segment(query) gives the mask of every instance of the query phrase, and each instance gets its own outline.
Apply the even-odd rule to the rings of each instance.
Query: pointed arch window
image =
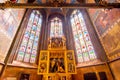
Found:
[[[74,10],[72,14],[71,15],[71,22],[72,30],[74,38],[75,47],[77,55],[78,63],[79,63],[92,60],[96,58],[95,52],[90,38],[88,31],[86,27],[86,25],[82,15],[80,11],[78,10]]]
[[[50,37],[62,37],[63,35],[62,23],[61,19],[60,19],[57,17],[56,17],[52,19],[50,25]]]
[[[21,44],[18,51],[17,60],[20,61],[32,63],[35,63],[36,59],[37,51],[38,42],[41,29],[42,20],[42,16],[39,11],[35,10],[33,10],[31,14],[28,22],[27,27],[24,34]]]

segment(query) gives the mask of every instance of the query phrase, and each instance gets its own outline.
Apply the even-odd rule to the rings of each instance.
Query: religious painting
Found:
[[[46,61],[48,56],[48,52],[41,52],[40,55],[40,60],[43,61],[45,60]]]
[[[94,11],[93,9],[89,9],[89,12],[93,12],[91,13],[90,14],[90,15],[93,19],[94,20],[93,23],[94,23],[97,30],[101,37],[115,22],[120,18],[120,9],[103,9]]]
[[[0,62],[4,62],[4,60],[6,56],[12,41],[17,30],[19,26],[20,21],[21,23],[22,16],[24,15],[24,11],[26,10],[22,9],[21,10],[19,9],[6,9],[4,10],[0,10],[0,42],[1,40],[0,47]],[[19,11],[18,15],[15,14]],[[18,18],[19,16],[19,20]]]
[[[47,73],[47,63],[45,62],[40,62],[39,67],[38,65],[39,69],[39,72],[37,73]]]
[[[106,54],[110,57],[115,55],[116,54],[120,53],[120,22],[115,25],[114,26],[110,31],[109,29],[109,31],[102,39],[103,43],[105,47],[105,51],[106,50],[108,54]],[[116,58],[119,57],[118,55]]]
[[[51,48],[58,48],[63,47],[63,45],[62,38],[53,38],[51,39],[49,44],[51,44]]]
[[[73,60],[73,53],[68,51],[67,54],[67,60]]]
[[[75,73],[75,67],[74,63],[70,62],[67,64],[68,69],[68,73]]]
[[[55,72],[60,73],[64,73],[65,72],[65,68],[64,59],[62,58],[50,58],[50,61],[49,66],[50,64],[49,68],[49,72],[52,73],[57,73]]]

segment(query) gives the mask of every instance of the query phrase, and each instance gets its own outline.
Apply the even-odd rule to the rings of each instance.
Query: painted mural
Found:
[[[94,24],[97,31],[100,36],[101,41],[102,41],[107,54],[110,59],[112,56],[112,59],[119,57],[120,53],[120,9],[113,9],[109,10],[111,9],[105,9],[107,10],[103,9],[96,10],[94,9],[89,9],[89,11],[91,18],[92,19]]]
[[[4,10],[0,10],[0,62],[4,62],[4,60],[8,51],[12,41],[18,28],[23,15],[25,10],[23,9],[6,9]]]
[[[109,57],[112,58],[110,57],[115,56],[114,59],[115,58],[119,57],[120,51],[120,22],[119,22],[115,24],[111,30],[108,30],[110,31],[106,34],[107,35],[103,37],[102,40],[104,45]],[[116,56],[114,55],[118,55]]]
[[[98,31],[101,36],[104,34],[102,33],[105,33],[113,24],[114,23],[120,18],[120,9],[114,9],[110,10],[106,9],[108,10],[101,10],[101,12],[99,12],[97,17],[96,18],[95,22],[94,20],[94,24],[95,24]]]

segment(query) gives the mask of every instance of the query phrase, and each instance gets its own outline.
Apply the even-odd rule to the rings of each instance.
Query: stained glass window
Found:
[[[78,59],[79,64],[81,62],[89,61],[95,59],[96,57],[94,49],[90,39],[89,33],[88,33],[85,22],[81,13],[79,10],[74,10],[71,16],[71,23],[74,39],[75,47]]]
[[[50,37],[61,37],[63,35],[62,24],[61,18],[60,20],[58,17],[57,17],[56,17],[51,20],[51,24]]]
[[[40,33],[41,26],[42,22],[42,17],[40,13],[38,12],[40,11],[34,10],[33,11],[30,16],[27,26],[26,30],[24,34],[23,39],[20,46],[17,57],[17,60],[20,61],[26,62],[35,63],[37,52],[38,41]]]

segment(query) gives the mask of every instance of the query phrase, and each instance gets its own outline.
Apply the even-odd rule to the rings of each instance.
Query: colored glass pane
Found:
[[[78,10],[74,10],[71,16],[71,21],[70,19],[72,28],[75,44],[75,46],[78,58],[78,62],[82,62],[92,60],[90,59],[95,59],[96,57],[93,46],[90,39],[89,34],[86,27],[85,21],[84,21],[82,13]]]
[[[50,37],[61,37],[63,35],[62,24],[61,20],[58,18],[56,17],[52,19],[50,25],[51,23],[50,28],[51,26],[50,31]]]
[[[21,43],[21,45],[18,52],[17,59],[18,61],[22,61],[26,62],[35,63],[37,52],[38,39],[39,39],[40,32],[42,21],[42,17],[40,13],[38,12],[40,11],[33,10],[33,11],[30,16],[26,30],[24,34],[23,39]]]

